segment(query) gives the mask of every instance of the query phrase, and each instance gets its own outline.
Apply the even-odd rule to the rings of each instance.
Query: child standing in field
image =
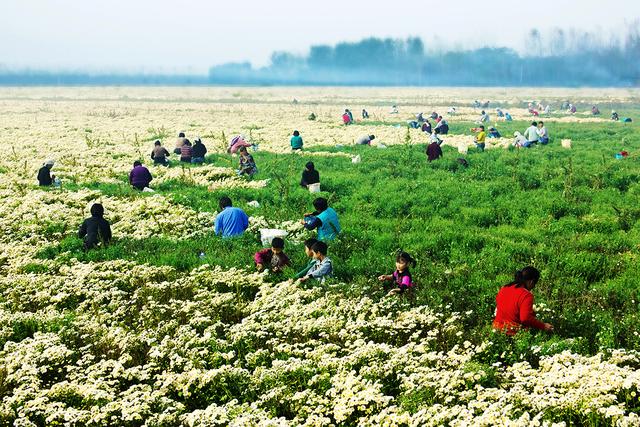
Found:
[[[313,255],[314,263],[305,276],[300,279],[301,282],[305,282],[312,278],[318,280],[323,284],[327,278],[331,277],[333,272],[331,259],[327,255],[328,251],[328,247],[326,243],[318,240],[313,246],[311,250]]]
[[[290,142],[292,150],[302,150],[303,146],[303,141],[298,130],[294,130],[293,135],[290,140]]]
[[[293,277],[296,279],[300,279],[306,276],[310,269],[314,266],[315,262],[313,258],[313,253],[312,249],[315,244],[319,241],[314,238],[310,238],[304,242],[304,246],[305,254],[311,259],[306,266]]]
[[[409,265],[413,266],[417,265],[415,259],[405,252],[400,252],[396,258],[396,269],[393,274],[387,275],[382,275],[378,277],[379,281],[384,282],[393,281],[395,287],[389,291],[388,295],[392,295],[400,293],[404,293],[407,289],[413,288],[412,276],[409,270]]]
[[[284,240],[276,236],[272,241],[270,248],[263,249],[255,253],[254,258],[258,271],[263,271],[265,268],[270,269],[274,272],[279,272],[286,266],[290,266],[290,261],[286,254],[283,252],[284,246]]]
[[[480,131],[475,135],[474,141],[476,148],[480,151],[484,151],[485,147],[485,145],[486,135],[484,126],[479,126],[478,130]]]

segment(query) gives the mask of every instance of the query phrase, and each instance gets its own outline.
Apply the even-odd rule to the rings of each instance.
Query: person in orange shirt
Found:
[[[514,335],[520,330],[524,328],[533,328],[548,331],[553,331],[553,327],[551,324],[542,322],[536,318],[533,308],[534,298],[531,292],[534,288],[539,279],[540,275],[539,271],[535,267],[528,266],[515,273],[514,281],[502,287],[496,297],[496,314],[493,323],[493,327],[504,332],[508,335]]]

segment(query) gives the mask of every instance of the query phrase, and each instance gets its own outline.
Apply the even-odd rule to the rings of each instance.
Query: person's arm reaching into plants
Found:
[[[533,309],[533,304],[534,300],[533,295],[529,293],[529,294],[523,297],[520,304],[520,312],[519,314],[520,320],[523,325],[542,330],[548,331],[552,331],[553,327],[551,324],[542,322],[536,318],[535,313]]]

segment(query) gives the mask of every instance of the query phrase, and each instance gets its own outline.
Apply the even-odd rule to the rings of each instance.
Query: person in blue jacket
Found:
[[[312,202],[316,211],[312,213],[305,214],[302,222],[305,226],[305,228],[310,230],[314,229],[318,229],[318,240],[323,241],[329,241],[334,240],[341,231],[341,228],[337,214],[333,208],[328,207],[328,201],[324,198],[317,198]]]
[[[220,199],[219,204],[221,211],[215,218],[215,234],[220,235],[224,238],[242,235],[248,227],[248,217],[243,210],[232,206],[232,202],[230,198],[225,196]]]

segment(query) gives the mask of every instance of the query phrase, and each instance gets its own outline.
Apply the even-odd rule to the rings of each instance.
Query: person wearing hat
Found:
[[[108,221],[104,219],[104,209],[102,204],[95,203],[90,209],[91,217],[84,220],[78,232],[78,237],[84,240],[84,249],[87,250],[95,248],[101,241],[103,245],[107,245],[111,241],[112,235],[110,225]]]
[[[43,166],[39,169],[37,177],[40,186],[51,186],[55,178],[55,175],[52,175],[50,172],[54,164],[53,160],[49,159],[44,162]]]

